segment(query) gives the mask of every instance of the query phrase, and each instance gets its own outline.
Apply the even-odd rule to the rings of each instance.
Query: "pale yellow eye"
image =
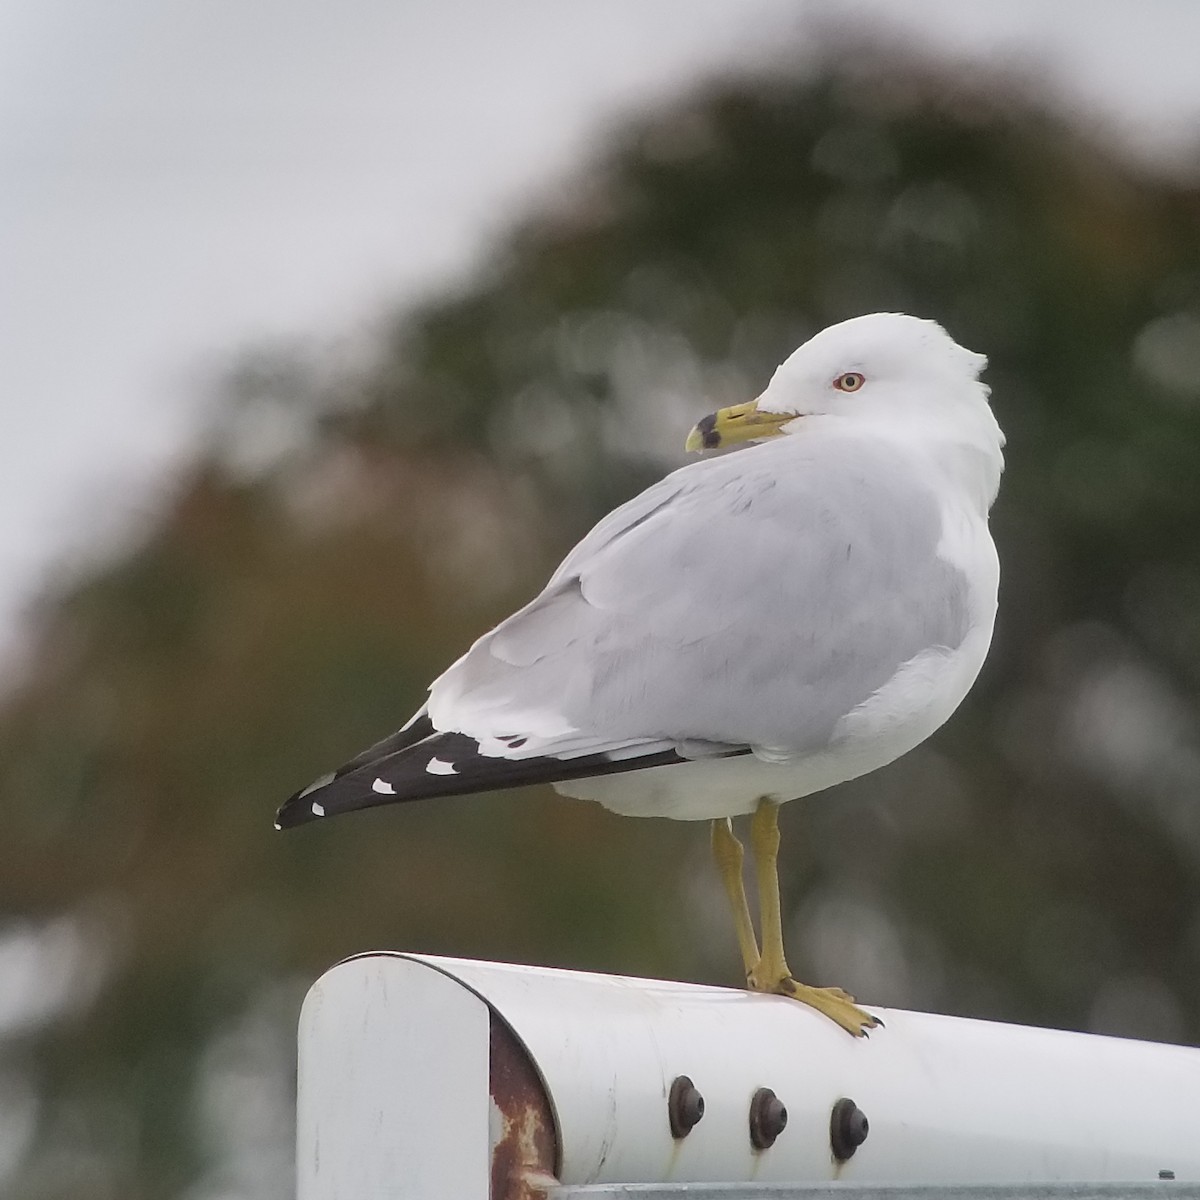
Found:
[[[854,392],[860,389],[865,382],[864,376],[858,372],[846,372],[837,377],[832,384],[837,389],[846,392]]]

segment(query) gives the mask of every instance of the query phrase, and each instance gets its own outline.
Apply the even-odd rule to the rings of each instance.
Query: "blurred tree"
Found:
[[[1153,1037],[1200,1036],[1200,738],[1200,195],[1194,187],[1126,165],[1095,136],[1001,81],[964,77],[895,52],[841,43],[815,69],[774,69],[712,85],[627,128],[602,160],[514,232],[462,292],[392,318],[356,367],[335,367],[312,353],[255,354],[233,373],[213,436],[142,545],[46,602],[32,668],[0,718],[0,913],[0,1165],[9,1195],[36,1197],[284,1196],[289,1194],[291,1027],[306,982],[346,952],[389,946],[735,983],[736,956],[700,826],[629,820],[537,792],[389,809],[283,836],[270,829],[274,805],[297,785],[393,727],[421,702],[424,685],[477,634],[527,596],[588,523],[676,461],[684,430],[699,412],[754,394],[780,359],[817,327],[859,312],[895,308],[940,319],[963,344],[989,353],[996,411],[1009,437],[1009,468],[994,519],[1003,564],[1002,613],[990,665],[965,707],[931,744],[890,768],[785,814],[797,973],[850,986],[866,1000]]]

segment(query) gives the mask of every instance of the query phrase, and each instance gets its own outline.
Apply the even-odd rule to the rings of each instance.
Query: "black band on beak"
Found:
[[[715,449],[721,444],[721,436],[715,429],[718,413],[713,413],[701,419],[695,427],[701,436],[704,449]]]

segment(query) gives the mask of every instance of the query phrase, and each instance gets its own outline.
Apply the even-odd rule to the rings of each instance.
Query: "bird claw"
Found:
[[[757,969],[749,973],[747,981],[751,990],[766,992],[787,996],[811,1007],[826,1016],[855,1037],[868,1037],[871,1029],[883,1026],[883,1022],[876,1016],[858,1007],[850,994],[837,987],[819,988],[799,983],[789,974],[783,974],[768,983],[761,979]]]

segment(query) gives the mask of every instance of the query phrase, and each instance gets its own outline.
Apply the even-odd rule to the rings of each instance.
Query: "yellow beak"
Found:
[[[698,452],[778,435],[782,426],[797,418],[797,414],[762,412],[758,410],[756,400],[722,409],[701,419],[689,433],[685,446],[688,452]]]

